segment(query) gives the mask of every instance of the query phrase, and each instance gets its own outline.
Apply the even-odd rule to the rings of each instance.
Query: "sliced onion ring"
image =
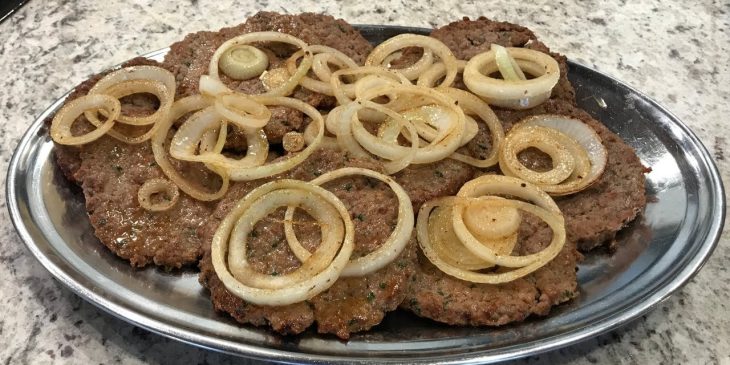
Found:
[[[447,68],[443,62],[436,62],[419,76],[416,84],[419,86],[430,87],[436,87],[436,83],[441,79],[445,77],[447,73]],[[462,73],[468,61],[462,60],[457,60],[457,73]]]
[[[421,35],[409,34],[402,34],[391,38],[378,45],[370,54],[365,63],[366,66],[373,65],[381,65],[390,54],[408,47],[419,47],[432,50],[446,66],[447,72],[445,78],[439,86],[451,86],[455,79],[457,72],[457,60],[449,48],[444,44],[435,38]],[[396,68],[391,70],[398,71]]]
[[[111,86],[105,90],[105,94],[120,99],[125,96],[140,93],[150,93],[156,95],[159,100],[170,99],[167,95],[168,92],[163,83],[158,81],[146,80],[128,80]],[[152,123],[151,127],[144,125],[149,127],[143,134],[131,137],[113,129],[109,130],[107,134],[118,140],[128,144],[137,144],[146,141],[152,137],[159,125],[159,120],[141,120],[145,123]],[[103,124],[98,118],[98,113],[94,112],[85,113],[90,123],[98,127]],[[157,111],[156,114],[161,118],[167,118],[169,111],[170,106],[161,106],[168,110],[164,112]],[[115,121],[125,124],[130,124],[120,121],[126,117],[121,116]],[[106,114],[102,109],[99,113],[104,116]]]
[[[348,56],[338,50],[330,47],[319,45],[312,45],[307,47],[307,51],[314,54],[312,62],[312,69],[320,80],[313,79],[305,75],[299,82],[303,87],[316,92],[327,95],[334,96],[331,82],[332,72],[327,63],[332,63],[336,65],[341,69],[355,68],[359,66]],[[286,62],[288,72],[292,74],[296,73],[297,61],[305,55],[305,50],[300,50],[292,55]]]
[[[170,146],[170,155],[179,160],[204,163],[208,166],[213,166],[224,171],[233,179],[233,174],[245,169],[261,166],[266,160],[269,148],[265,135],[261,129],[243,128],[248,146],[245,157],[241,159],[233,159],[216,152],[202,151],[200,154],[196,153],[199,144],[209,130],[219,130],[224,121],[223,116],[218,113],[215,107],[207,107],[188,118],[178,129],[172,139]]]
[[[260,305],[279,306],[300,302],[309,299],[327,289],[333,284],[347,264],[354,247],[354,225],[344,204],[332,193],[316,185],[300,181],[284,179],[265,184],[253,190],[238,203],[220,224],[213,238],[211,249],[212,262],[216,274],[231,293],[249,302]],[[246,237],[256,222],[249,221],[241,221],[241,217],[251,206],[255,202],[264,198],[271,192],[282,189],[298,190],[316,195],[327,201],[338,212],[345,227],[344,237],[339,251],[329,265],[321,271],[301,281],[293,280],[292,285],[276,289],[259,288],[244,284],[234,277],[229,269],[227,258],[231,244],[239,244],[245,259],[246,242],[231,242],[231,232],[238,226],[238,236]],[[280,282],[275,286],[281,286]]]
[[[520,128],[513,128],[506,137],[500,153],[500,168],[505,175],[514,176],[530,182],[539,186],[556,185],[570,177],[576,167],[577,162],[569,148],[570,140],[553,132],[549,128],[537,126],[527,126]],[[518,159],[518,154],[529,147],[536,148],[551,157],[553,167],[549,170],[544,172],[535,171],[523,165]]]
[[[271,117],[271,111],[265,106],[257,102],[243,94],[237,93],[219,95],[216,99],[214,104],[217,112],[227,120],[232,122],[241,128],[262,128],[267,124]]]
[[[354,155],[360,157],[360,146],[377,156],[391,160],[383,164],[384,170],[389,174],[393,174],[403,169],[413,162],[419,150],[419,141],[416,129],[412,124],[405,121],[401,115],[376,103],[369,101],[349,103],[342,112],[337,141],[341,149],[348,151]],[[405,129],[409,132],[411,147],[403,147],[394,142],[390,143],[370,134],[359,121],[358,114],[364,107],[387,115],[401,126],[399,130]],[[386,157],[384,150],[391,150]],[[368,157],[367,152],[361,157]],[[394,146],[399,150],[393,150]]]
[[[320,185],[345,176],[354,175],[360,175],[374,178],[386,183],[393,191],[399,203],[398,214],[396,225],[388,239],[377,249],[364,256],[351,260],[341,274],[344,277],[359,277],[367,275],[381,269],[397,258],[406,246],[410,238],[414,223],[414,217],[412,203],[406,191],[394,180],[390,177],[369,169],[350,167],[328,172],[314,179],[310,183]],[[310,253],[297,240],[291,222],[293,218],[294,208],[290,206],[287,210],[285,216],[285,230],[288,242],[290,247],[300,261],[304,262],[309,259]]]
[[[431,210],[438,206],[455,204],[464,198],[456,197],[448,197],[431,201],[424,204],[419,211],[417,225],[417,235],[419,244],[427,258],[437,267],[445,273],[456,278],[470,282],[490,284],[499,284],[509,282],[534,272],[558,255],[565,241],[565,235],[564,222],[562,216],[549,209],[516,200],[507,200],[499,204],[510,204],[517,208],[532,214],[546,222],[553,232],[553,237],[548,247],[541,252],[541,258],[526,265],[510,271],[494,273],[479,273],[448,263],[440,256],[434,248],[428,230],[428,223]]]
[[[391,63],[402,56],[403,52],[398,52],[392,53],[381,62],[388,68],[403,75],[408,79],[412,81],[418,78],[421,74],[432,66],[434,62],[433,51],[429,48],[424,48],[421,56],[415,63],[403,68],[392,68]]]
[[[227,192],[229,185],[229,179],[225,171],[218,169],[212,170],[221,177],[222,182],[220,188],[215,192],[206,192],[190,184],[185,177],[180,174],[168,160],[165,144],[170,129],[176,120],[191,112],[203,109],[211,105],[211,101],[201,95],[194,95],[180,99],[174,103],[167,119],[160,122],[157,130],[151,138],[151,145],[155,160],[158,165],[166,176],[171,180],[184,192],[195,199],[205,201],[211,201],[219,199]]]
[[[548,114],[530,116],[524,119],[512,127],[533,126],[541,126],[554,129],[566,135],[576,141],[585,150],[590,161],[590,172],[586,175],[580,177],[580,183],[576,186],[563,186],[559,188],[548,188],[551,195],[565,195],[582,190],[590,186],[598,180],[603,173],[607,165],[608,155],[607,151],[599,135],[588,125],[580,120],[560,115]]]
[[[164,84],[164,90],[159,91],[159,95],[156,94],[160,102],[160,107],[151,115],[139,117],[134,117],[121,115],[115,119],[119,122],[132,125],[149,125],[165,119],[174,100],[176,84],[174,75],[169,71],[160,67],[143,65],[127,67],[112,72],[101,79],[89,90],[89,94],[107,94],[107,90],[113,86],[128,81],[138,80],[143,81],[155,81]],[[137,92],[133,90],[117,90],[125,95],[129,95]],[[92,111],[88,111],[84,114],[91,121],[95,116]]]
[[[314,123],[309,123],[305,128],[303,135],[306,145],[311,145],[315,140],[317,136],[318,130],[317,131],[318,126]],[[320,144],[320,148],[328,148],[337,150],[341,148],[340,147],[337,142],[336,138],[329,136],[323,136]]]
[[[340,69],[332,74],[330,81],[334,95],[340,105],[344,105],[352,101],[356,97],[355,92],[355,88],[353,84],[343,84],[342,79],[343,76],[354,76],[360,79],[370,75],[381,76],[385,80],[390,79],[395,83],[402,82],[411,83],[406,79],[400,79],[398,75],[382,67],[370,66],[364,66],[350,69]]]
[[[169,180],[163,179],[149,179],[138,189],[138,202],[143,209],[156,212],[168,210],[176,204],[179,198],[179,193],[178,186]],[[152,196],[155,194],[164,194],[166,199],[157,203],[152,203]]]
[[[495,61],[498,67],[498,69],[504,80],[509,81],[515,81],[526,80],[526,77],[519,65],[510,54],[505,47],[497,44],[492,44],[491,48],[495,53]]]
[[[508,52],[515,58],[518,65],[525,71],[535,77],[529,80],[511,81],[493,78],[486,76],[498,70],[495,60],[495,52],[491,50],[477,55],[470,59],[464,69],[464,82],[470,91],[484,98],[489,104],[512,109],[525,109],[533,107],[545,101],[550,96],[552,89],[557,83],[560,76],[559,66],[556,60],[550,56],[541,52],[523,48],[507,48]]]
[[[559,215],[559,220],[563,220],[561,212],[550,196],[534,185],[513,177],[497,175],[485,175],[470,181],[463,185],[457,195],[459,197],[471,198],[494,195],[504,195],[523,199],[535,204],[539,207]],[[471,252],[483,259],[501,266],[510,267],[520,267],[540,261],[549,255],[551,251],[545,250],[535,254],[517,257],[513,256],[500,256],[495,251],[484,245],[469,232],[464,223],[462,207],[455,207],[453,217],[454,228],[458,237]],[[561,245],[564,243],[552,242]]]
[[[291,35],[277,32],[254,32],[241,35],[224,42],[221,46],[217,48],[210,60],[208,71],[208,76],[215,80],[220,81],[219,68],[220,57],[231,47],[259,42],[279,42],[293,45],[305,50],[307,46],[305,42]],[[288,95],[292,92],[299,82],[306,74],[311,66],[312,59],[312,54],[306,51],[305,58],[301,63],[294,74],[285,83],[278,87],[268,91],[261,95],[278,96],[283,96]],[[226,87],[228,92],[233,92]]]
[[[387,85],[366,91],[359,98],[363,101],[371,100],[390,93],[397,93],[399,98],[411,97],[424,98],[432,103],[439,105],[454,113],[455,117],[453,124],[441,131],[445,138],[432,140],[427,146],[420,148],[412,163],[419,164],[435,162],[445,158],[452,154],[460,145],[465,127],[465,117],[462,109],[457,106],[455,100],[433,89],[409,85],[388,86]],[[394,160],[402,157],[406,152],[407,147],[385,142],[376,136],[370,135],[355,116],[349,121],[350,116],[343,113],[342,119],[343,121],[339,128],[338,137],[345,136],[349,133],[348,127],[351,125],[353,135],[357,136],[358,141],[371,152],[383,158]],[[342,146],[347,142],[341,142]]]
[[[486,103],[474,95],[463,90],[452,88],[439,88],[438,91],[457,100],[459,104],[459,107],[463,109],[465,114],[479,117],[483,123],[485,123],[490,132],[491,140],[491,149],[489,153],[485,158],[481,160],[459,153],[455,153],[450,156],[452,159],[466,163],[479,168],[487,168],[496,165],[499,161],[499,153],[505,136],[503,127],[497,116]]]
[[[493,263],[484,260],[474,255],[460,242],[453,229],[452,218],[452,207],[448,205],[443,205],[435,208],[428,219],[428,233],[431,244],[436,254],[444,261],[450,265],[459,267],[466,270],[479,270],[494,267]],[[510,254],[511,250],[508,252],[499,252],[502,254]]]
[[[115,124],[115,120],[119,115],[121,111],[121,105],[118,99],[111,96],[97,94],[95,95],[85,95],[66,103],[55,115],[51,124],[50,134],[54,142],[64,145],[79,145],[91,142],[101,137],[110,130]],[[86,111],[104,109],[108,117],[104,123],[92,131],[83,135],[77,136],[72,135],[71,128],[76,119]]]
[[[340,219],[332,219],[338,216],[337,210],[319,195],[299,189],[285,188],[271,191],[250,204],[237,221],[231,233],[229,241],[228,266],[231,273],[238,281],[246,285],[263,289],[282,289],[304,281],[327,268],[338,252],[344,236],[344,225]],[[301,260],[301,266],[290,272],[273,275],[259,272],[252,268],[247,259],[247,245],[248,237],[256,223],[275,211],[276,209],[294,205],[303,209],[318,222],[321,230],[321,242],[313,254],[306,260]]]
[[[252,97],[258,102],[268,106],[278,105],[298,110],[302,112],[311,119],[311,123],[315,123],[318,129],[315,137],[309,145],[302,151],[294,154],[290,154],[276,161],[253,167],[237,169],[233,169],[229,171],[231,179],[235,181],[245,181],[268,177],[284,172],[300,164],[306,159],[318,148],[324,136],[324,119],[317,109],[306,103],[297,99],[286,97],[256,95]]]

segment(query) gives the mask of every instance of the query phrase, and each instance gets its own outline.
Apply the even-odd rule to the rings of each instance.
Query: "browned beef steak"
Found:
[[[319,333],[330,333],[346,339],[351,333],[367,330],[381,321],[386,312],[394,310],[403,300],[407,283],[414,271],[415,253],[415,244],[411,243],[393,263],[375,273],[359,278],[341,278],[328,290],[306,302],[274,307],[253,305],[231,294],[218,278],[213,268],[208,244],[200,264],[200,282],[209,289],[216,310],[228,313],[239,322],[271,326],[275,331],[285,334],[295,334],[303,331],[316,322]],[[325,185],[327,189],[334,192],[347,206],[355,225],[356,247],[352,257],[363,256],[383,243],[390,233],[397,217],[397,201],[387,185],[368,178],[354,177],[339,179]],[[287,246],[281,222],[275,217],[257,223],[254,229],[255,237],[250,237],[248,258],[260,273],[287,273],[299,266],[299,262]],[[325,172],[347,166],[356,166],[379,170],[380,166],[375,162],[347,158],[343,152],[326,149],[321,149],[299,166],[288,172],[284,176],[308,181]],[[206,242],[210,242],[220,222],[243,196],[262,181],[236,184],[218,206],[205,226],[201,228],[200,235]],[[297,236],[305,247],[312,248],[319,244],[319,228],[306,214],[297,217],[296,227]],[[283,218],[283,212],[277,218]]]
[[[457,58],[467,60],[479,53],[488,51],[493,43],[508,47],[522,47],[536,50],[547,53],[557,60],[560,66],[561,76],[559,82],[553,90],[552,98],[561,99],[575,104],[575,92],[567,77],[567,59],[562,55],[550,51],[548,47],[540,41],[532,31],[525,27],[511,23],[494,21],[483,17],[473,20],[466,17],[462,20],[454,22],[433,31],[430,35],[445,43],[454,53]]]
[[[81,186],[85,197],[86,206],[94,232],[101,242],[117,255],[137,267],[153,264],[170,268],[176,268],[197,262],[201,255],[203,242],[197,234],[197,230],[215,205],[194,200],[183,194],[173,208],[163,212],[150,212],[140,207],[137,198],[137,190],[148,179],[165,177],[155,162],[149,143],[130,145],[106,136],[95,141],[79,147],[56,145],[55,153],[58,165],[67,177]],[[153,98],[137,97],[123,100],[123,113],[127,115],[139,115],[151,113],[158,106]],[[201,181],[203,185],[215,186],[216,182],[201,166],[176,162],[178,168]],[[78,86],[68,100],[83,96],[104,74],[94,77]],[[88,130],[89,126],[82,115],[74,126],[76,134]],[[143,65],[160,65],[153,61],[139,58],[128,62],[124,66]]]

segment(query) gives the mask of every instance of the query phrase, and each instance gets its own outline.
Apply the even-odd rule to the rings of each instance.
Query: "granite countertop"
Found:
[[[352,5],[348,2],[302,0],[293,5],[280,0],[234,1],[191,0],[181,3],[149,0],[105,2],[87,0],[71,1],[33,0],[0,26],[0,160],[0,171],[5,171],[16,143],[32,120],[56,99],[91,74],[140,54],[168,46],[189,32],[215,29],[239,23],[260,9],[284,12],[320,11],[345,19],[349,22],[432,27],[442,25],[466,15],[482,15],[531,27],[547,45],[576,61],[614,76],[645,92],[673,112],[696,132],[717,161],[726,185],[730,182],[730,136],[726,118],[730,113],[730,23],[730,3],[705,0],[695,3],[680,1],[544,1],[532,3],[497,0],[484,5],[474,1],[381,1]],[[4,207],[0,212],[0,312],[0,363],[102,364],[183,363],[248,363],[242,360],[170,340],[123,322],[93,307],[56,281],[31,255],[19,239]],[[730,364],[730,273],[725,265],[730,261],[730,235],[726,229],[712,258],[694,279],[653,311],[618,330],[563,349],[531,358],[523,363],[627,363]],[[5,190],[0,190],[0,204],[6,205]],[[0,176],[4,187],[5,173]]]

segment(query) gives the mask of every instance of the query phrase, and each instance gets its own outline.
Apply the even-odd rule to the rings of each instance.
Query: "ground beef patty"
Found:
[[[565,246],[556,258],[530,275],[504,284],[494,285],[473,283],[454,278],[437,269],[419,250],[417,271],[409,287],[408,294],[401,306],[419,316],[454,325],[500,325],[523,320],[532,314],[546,315],[553,306],[569,300],[577,295],[576,266],[581,257],[572,242],[566,242]],[[548,244],[552,233],[548,226],[531,215],[524,213],[525,218],[519,232],[518,244],[514,251],[522,255],[537,252]]]
[[[121,142],[107,136],[79,147],[56,145],[55,153],[58,166],[69,179],[82,187],[86,206],[95,234],[104,245],[121,258],[129,260],[132,266],[142,267],[152,263],[169,268],[176,268],[197,262],[202,253],[202,242],[196,231],[213,209],[213,203],[200,202],[181,193],[179,200],[175,206],[165,212],[150,212],[140,207],[137,198],[137,191],[144,182],[153,178],[164,178],[162,171],[156,164],[149,143],[132,145]],[[157,103],[154,99],[143,97],[123,98],[123,115],[147,115],[156,109]],[[178,169],[206,184],[214,185],[215,181],[199,166],[175,162]],[[69,101],[87,94],[89,89],[104,75],[100,74],[79,85],[69,97]],[[82,115],[74,126],[74,134],[80,134],[90,130]],[[160,65],[153,61],[139,58],[128,62],[123,66],[146,65]]]
[[[567,102],[559,100],[550,100],[537,107],[526,111],[495,110],[507,131],[516,122],[527,116],[547,113],[565,115],[580,119],[595,129],[601,138],[608,151],[608,162],[606,170],[598,182],[582,192],[565,197],[555,197],[556,202],[565,216],[567,238],[566,245],[558,256],[544,267],[525,277],[502,285],[476,284],[456,279],[440,271],[420,253],[418,270],[410,287],[408,296],[401,306],[418,315],[448,324],[471,325],[501,325],[511,322],[520,321],[533,314],[546,315],[551,307],[573,298],[577,287],[575,268],[581,256],[575,249],[588,250],[612,241],[618,231],[635,218],[646,206],[644,180],[646,170],[640,162],[633,149],[588,114]],[[548,227],[528,215],[520,230],[520,240],[515,252],[522,255],[534,252],[548,244],[551,233]]]
[[[276,307],[253,305],[231,294],[217,277],[211,262],[209,244],[200,263],[200,282],[209,289],[215,309],[229,314],[240,323],[249,323],[260,326],[268,325],[281,334],[295,334],[303,331],[315,322],[319,333],[330,333],[346,340],[352,333],[366,330],[380,323],[386,312],[394,310],[404,300],[406,284],[414,272],[415,252],[415,241],[411,243],[393,263],[374,273],[361,278],[341,278],[328,290],[305,302]],[[324,186],[336,194],[347,206],[355,226],[356,247],[352,257],[359,257],[375,249],[389,236],[397,216],[397,201],[387,185],[368,178],[355,177],[339,179]],[[274,274],[290,272],[300,265],[287,246],[283,232],[283,226],[277,218],[283,218],[283,208],[274,219],[265,219],[256,225],[249,243],[249,259],[259,272]],[[325,172],[347,166],[355,166],[378,170],[381,166],[374,162],[347,158],[343,152],[327,149],[321,149],[303,163],[286,174],[287,177],[308,181]],[[199,232],[206,242],[210,242],[220,222],[243,196],[262,181],[236,184],[218,206],[205,226]],[[319,241],[319,228],[305,215],[297,216],[297,236],[304,246],[309,248],[316,247]]]
[[[242,34],[261,31],[276,31],[293,35],[310,44],[321,44],[340,50],[361,64],[372,49],[371,44],[346,22],[328,15],[308,13],[296,15],[289,15],[270,12],[259,12],[239,26],[221,29],[217,32],[203,31],[189,34],[181,41],[173,44],[165,58],[165,62],[175,73],[178,85],[177,92],[178,97],[197,94],[200,75],[208,74],[208,66],[211,58],[216,49],[227,40]],[[279,143],[284,134],[293,130],[301,130],[304,126],[304,119],[301,112],[287,108],[272,108],[272,119],[264,129],[270,142]],[[298,87],[292,96],[317,107],[334,107],[334,98],[317,93]],[[266,91],[258,78],[242,81],[235,81],[221,73],[221,79],[233,89],[248,93],[261,93]],[[267,51],[270,63],[269,69],[280,67],[288,55],[287,48],[283,49],[278,48],[273,51]]]
[[[552,93],[552,98],[563,99],[575,105],[575,92],[567,77],[567,59],[562,55],[551,52],[547,46],[538,40],[535,34],[526,27],[506,22],[493,21],[483,17],[473,20],[466,17],[462,20],[452,23],[434,30],[430,35],[440,40],[450,48],[457,58],[467,60],[480,53],[490,50],[491,44],[495,43],[507,47],[522,47],[548,53],[559,62],[561,74],[559,81]]]
[[[514,123],[530,115],[549,113],[570,116],[581,120],[589,125],[597,132],[608,152],[608,161],[606,169],[597,182],[587,189],[565,197],[555,197],[556,202],[566,217],[566,228],[569,240],[575,242],[580,250],[587,251],[607,243],[612,247],[617,232],[634,219],[646,207],[645,182],[645,173],[649,171],[642,165],[634,150],[601,123],[592,118],[588,113],[566,102],[557,100],[551,100],[527,111],[495,110],[507,129]]]

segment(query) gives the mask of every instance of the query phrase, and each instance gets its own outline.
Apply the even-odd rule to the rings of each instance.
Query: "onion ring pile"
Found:
[[[565,242],[564,219],[559,209],[550,196],[533,185],[512,177],[496,175],[485,175],[466,183],[455,197],[441,198],[427,202],[420,208],[416,227],[419,244],[427,258],[442,271],[459,279],[476,283],[497,284],[508,282],[532,273],[554,258],[561,250]],[[551,243],[541,251],[523,256],[511,255],[521,221],[518,209],[536,216],[548,224],[553,233]],[[495,266],[513,270],[482,273],[476,271]],[[504,199],[498,195],[514,197],[526,200]],[[491,222],[490,226],[483,226],[485,218]],[[433,208],[439,209],[432,215]],[[454,211],[449,214],[447,209]]]
[[[414,221],[411,202],[405,190],[390,177],[371,170],[360,168],[343,168],[322,175],[311,182],[283,179],[265,184],[253,190],[242,199],[223,220],[215,234],[212,245],[212,261],[216,272],[223,283],[234,294],[252,303],[263,305],[286,305],[309,299],[327,289],[340,277],[357,277],[367,275],[380,269],[392,262],[403,250],[410,239]],[[381,180],[391,186],[399,201],[398,219],[392,234],[378,249],[362,257],[350,261],[354,245],[354,225],[345,206],[336,196],[318,185],[349,175],[361,175]],[[247,242],[255,223],[281,207],[287,207],[284,222],[285,236],[289,246],[301,262],[301,266],[289,273],[272,275],[259,273],[251,268],[246,258]],[[312,253],[305,249],[297,239],[293,227],[294,208],[302,208],[320,224],[322,242]],[[338,215],[340,219],[332,219]]]
[[[607,152],[598,135],[592,128],[579,120],[563,116],[546,114],[529,117],[514,125],[505,139],[499,154],[499,160],[500,168],[505,175],[517,177],[532,183],[552,195],[567,195],[583,190],[598,180],[605,169],[607,162]],[[522,164],[518,158],[518,153],[530,147],[534,147],[549,155],[552,160],[553,167],[545,172],[538,172],[530,169]]]

